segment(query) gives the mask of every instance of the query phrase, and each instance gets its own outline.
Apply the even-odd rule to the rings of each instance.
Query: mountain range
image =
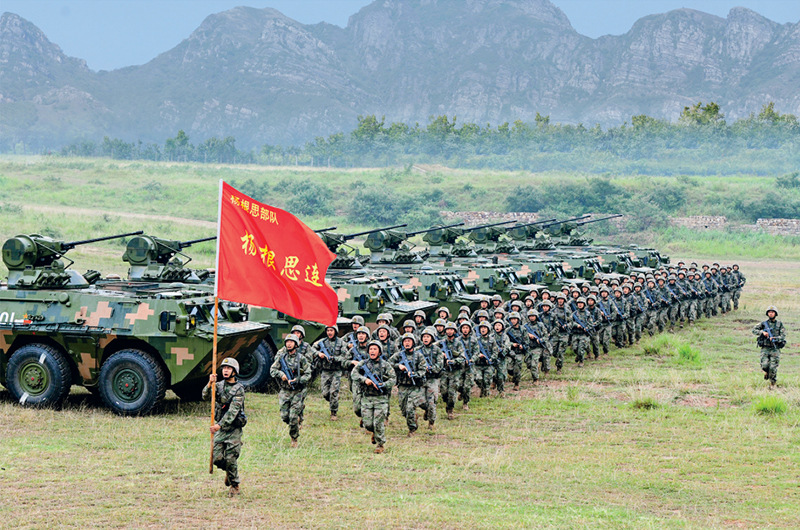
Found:
[[[701,101],[719,102],[728,119],[743,117],[772,100],[779,111],[800,114],[800,23],[779,24],[745,8],[732,8],[726,19],[687,8],[641,18],[625,35],[590,38],[576,32],[563,12],[547,0],[377,0],[350,17],[346,28],[323,23],[305,26],[273,9],[239,7],[210,16],[180,44],[143,65],[95,73],[81,59],[68,57],[32,23],[8,11],[0,17],[0,150],[22,141],[35,148],[56,147],[78,139],[99,139],[106,135],[123,139],[162,142],[183,128],[194,142],[211,137],[235,136],[239,147],[302,143],[315,137],[353,129],[359,115],[375,114],[391,121],[426,124],[431,115],[456,115],[459,121],[496,124],[517,119],[531,123],[538,112],[557,122],[616,127],[637,113],[674,121],[685,106]]]

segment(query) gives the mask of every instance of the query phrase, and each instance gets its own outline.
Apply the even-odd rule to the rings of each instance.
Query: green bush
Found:
[[[701,364],[701,356],[700,351],[688,344],[685,343],[678,346],[677,351],[677,362],[680,364],[686,364],[697,365]]]
[[[660,405],[656,399],[651,397],[643,397],[634,400],[631,404],[631,408],[642,410],[650,410],[658,408]]]
[[[785,413],[788,407],[788,406],[784,399],[776,395],[767,395],[758,400],[754,405],[755,412],[762,415],[777,415]]]
[[[291,194],[287,201],[287,209],[292,213],[298,215],[331,215],[335,212],[330,200],[333,194],[331,188],[325,184],[312,181],[303,181],[293,184],[290,188]]]

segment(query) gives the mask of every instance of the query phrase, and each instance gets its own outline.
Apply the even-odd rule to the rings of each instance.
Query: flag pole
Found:
[[[214,298],[214,320],[212,350],[212,358],[211,373],[215,375],[217,366],[219,303],[218,293],[219,277],[220,273],[219,266],[221,223],[222,200],[223,180],[219,180],[219,186],[218,209],[218,228],[216,242],[215,271]],[[212,385],[211,394],[211,427],[215,424],[216,383]],[[209,463],[209,473],[213,475],[213,463],[214,433],[211,433],[211,447]]]

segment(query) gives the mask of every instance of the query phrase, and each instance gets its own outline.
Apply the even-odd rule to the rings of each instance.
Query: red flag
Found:
[[[335,257],[317,234],[294,216],[280,209],[256,201],[238,191],[226,183],[220,181],[220,194],[216,281],[217,296],[221,299],[271,308],[296,318],[332,325],[336,323],[338,312],[338,299],[336,293],[325,281],[328,266]]]

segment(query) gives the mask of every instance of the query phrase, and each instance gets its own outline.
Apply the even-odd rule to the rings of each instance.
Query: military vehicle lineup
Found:
[[[169,388],[183,399],[197,399],[211,369],[214,270],[187,268],[192,258],[183,250],[214,237],[177,242],[137,232],[68,243],[36,234],[13,236],[2,245],[3,260],[9,271],[7,284],[0,289],[0,381],[20,404],[28,406],[57,406],[67,395],[72,384],[83,386],[100,397],[105,405],[118,414],[135,415],[151,413]],[[329,268],[327,280],[339,297],[340,325],[358,314],[373,329],[380,313],[391,314],[397,326],[421,310],[428,318],[442,305],[454,313],[464,305],[474,311],[485,297],[498,294],[507,301],[513,289],[523,294],[591,281],[597,276],[653,269],[670,261],[653,248],[592,247],[590,239],[576,229],[580,226],[617,217],[611,216],[591,220],[583,216],[560,221],[548,219],[531,223],[499,222],[470,227],[458,223],[412,232],[401,231],[403,224],[350,234],[334,233],[335,226],[316,231],[336,257]],[[242,382],[252,391],[270,388],[269,366],[284,336],[298,323],[305,327],[307,341],[315,341],[325,332],[322,324],[300,321],[275,310],[225,302],[220,304],[219,356],[239,358]],[[122,260],[130,265],[127,278],[88,271],[82,275],[65,264],[65,253],[76,246],[119,237],[129,237]],[[365,235],[366,255],[346,242]],[[419,235],[431,246],[419,248],[408,240]]]

